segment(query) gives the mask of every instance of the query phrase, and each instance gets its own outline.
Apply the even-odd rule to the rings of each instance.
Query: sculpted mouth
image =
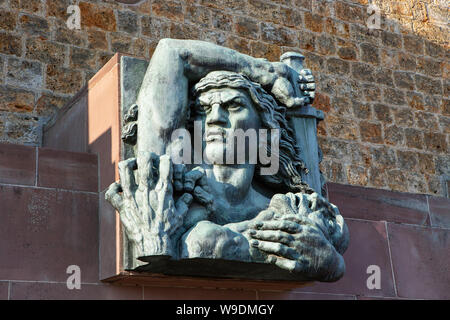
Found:
[[[213,128],[215,129],[210,129],[206,130],[206,139],[205,137],[206,142],[217,141],[223,141],[226,133],[224,129],[218,128]]]

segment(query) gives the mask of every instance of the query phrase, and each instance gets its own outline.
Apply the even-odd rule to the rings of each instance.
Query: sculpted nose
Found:
[[[221,106],[221,105],[216,103],[211,106],[211,110],[206,119],[207,124],[225,124],[226,122],[226,112]]]

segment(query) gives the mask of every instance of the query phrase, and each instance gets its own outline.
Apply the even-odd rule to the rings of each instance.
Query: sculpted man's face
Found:
[[[201,115],[204,123],[206,143],[205,147],[206,155],[211,162],[218,157],[222,157],[227,147],[230,147],[231,140],[226,137],[231,137],[236,130],[241,129],[246,132],[249,129],[255,129],[257,133],[261,126],[260,118],[256,110],[250,97],[244,90],[228,88],[214,89],[201,93],[198,98],[197,114]]]

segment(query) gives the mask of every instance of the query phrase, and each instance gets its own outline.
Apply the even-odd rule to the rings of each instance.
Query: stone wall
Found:
[[[318,90],[315,106],[326,112],[326,119],[319,127],[320,142],[324,152],[323,171],[329,180],[340,183],[409,192],[447,195],[450,174],[449,137],[450,132],[449,75],[449,14],[446,2],[437,0],[373,1],[381,10],[381,30],[370,31],[366,26],[368,1],[280,0],[275,1],[257,0],[190,0],[178,1],[146,0],[135,6],[122,4],[113,0],[0,0],[0,141],[29,145],[41,145],[42,127],[108,60],[116,51],[149,59],[159,39],[166,37],[208,40],[255,56],[277,61],[284,51],[299,51],[306,55],[306,65],[313,70],[318,82]],[[67,9],[70,4],[78,4],[81,14],[81,30],[70,30],[66,24],[68,18]]]

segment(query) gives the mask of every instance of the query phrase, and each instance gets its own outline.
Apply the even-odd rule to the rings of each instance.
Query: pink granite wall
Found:
[[[335,184],[328,184],[329,199],[338,205],[348,224],[351,238],[350,245],[344,256],[347,266],[347,273],[338,283],[317,283],[300,286],[273,283],[269,285],[240,282],[239,284],[217,280],[193,279],[181,281],[169,278],[141,280],[136,278],[127,285],[110,284],[101,282],[100,265],[112,260],[109,254],[103,250],[100,244],[105,235],[101,233],[100,225],[104,217],[99,217],[98,168],[97,155],[7,144],[0,144],[0,299],[376,299],[380,298],[409,299],[450,299],[450,200],[431,196],[396,192]],[[70,265],[78,265],[81,269],[81,289],[68,290],[66,286],[66,268]],[[368,276],[367,267],[371,265],[378,265],[381,271],[381,288],[370,290],[366,284]]]

